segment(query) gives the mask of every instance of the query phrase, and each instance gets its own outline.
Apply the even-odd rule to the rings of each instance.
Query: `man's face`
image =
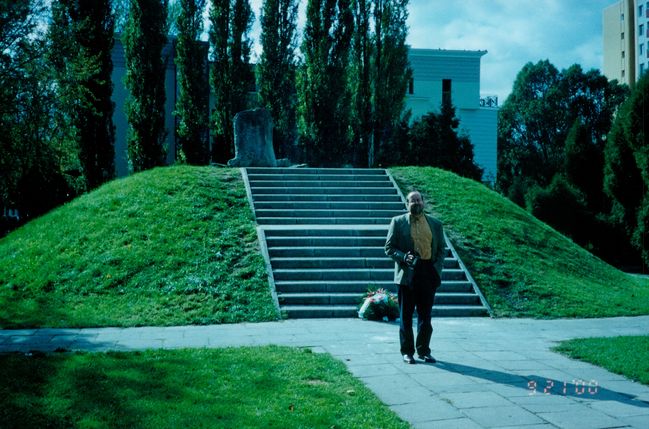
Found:
[[[407,201],[407,207],[409,212],[414,215],[419,215],[423,213],[424,206],[423,199],[420,193],[416,192],[408,194]]]

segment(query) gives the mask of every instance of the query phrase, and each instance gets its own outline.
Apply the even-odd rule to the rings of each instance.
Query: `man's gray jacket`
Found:
[[[385,254],[395,261],[394,280],[395,284],[403,285],[408,284],[408,275],[406,275],[407,267],[404,261],[406,253],[415,251],[414,247],[414,243],[411,236],[410,213],[394,217],[391,221],[385,245]],[[443,232],[442,223],[431,216],[424,214],[432,232],[431,249],[432,258],[435,270],[441,279],[446,247]]]

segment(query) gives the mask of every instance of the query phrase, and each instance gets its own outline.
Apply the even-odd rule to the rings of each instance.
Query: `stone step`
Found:
[[[332,174],[248,174],[248,180],[250,184],[255,183],[271,181],[320,181],[322,182],[334,180],[357,180],[366,181],[389,182],[389,177],[385,175],[372,175],[364,174],[348,173],[346,174],[340,174],[336,175]]]
[[[256,220],[258,224],[263,225],[366,225],[386,225],[390,223],[391,219],[390,217],[373,218],[341,217],[334,218],[326,217],[303,217],[299,218],[287,217],[257,217]]]
[[[354,210],[340,209],[320,210],[298,209],[256,209],[255,212],[256,217],[266,218],[271,217],[293,217],[320,218],[329,217],[334,218],[338,217],[349,218],[390,218],[404,213],[399,210],[383,210],[379,209],[365,210]]]
[[[385,252],[383,247],[343,246],[335,246],[330,247],[273,247],[267,248],[271,257],[360,257],[386,257]],[[447,249],[447,257],[457,262],[452,256],[450,249]],[[445,268],[453,268],[455,264],[452,266],[447,264],[445,259]]]
[[[377,268],[394,268],[394,261],[384,255],[380,257],[278,257],[271,257],[271,265],[273,269],[295,269],[299,268],[306,269],[323,269],[327,268],[331,269],[340,268],[366,268],[370,269]],[[459,264],[457,259],[451,258],[445,258],[444,263],[444,269],[459,269]]]
[[[277,247],[320,247],[329,246],[338,247],[342,245],[346,247],[352,247],[356,246],[365,247],[384,247],[385,243],[385,237],[377,236],[318,236],[310,237],[306,236],[302,237],[266,236],[267,244],[268,248]]]
[[[278,293],[342,293],[342,292],[363,294],[370,290],[381,288],[388,290],[393,293],[397,293],[397,288],[391,277],[389,280],[368,282],[364,281],[335,280],[323,281],[277,281],[275,285]],[[438,293],[474,293],[471,283],[467,281],[449,280],[443,280],[438,290]]]
[[[369,258],[385,258],[385,253],[383,247],[365,247],[356,246],[352,247],[302,247],[298,248],[290,247],[275,247],[267,249],[271,258],[304,257],[346,257]]]
[[[334,179],[325,181],[319,180],[297,180],[293,181],[285,180],[270,180],[250,182],[251,188],[255,188],[268,187],[272,188],[276,187],[289,188],[310,188],[314,189],[323,188],[375,188],[391,190],[391,183],[388,181],[364,180],[354,179],[345,180],[335,177]]]
[[[248,175],[257,174],[273,174],[280,175],[284,174],[333,175],[341,175],[350,174],[368,176],[375,175],[382,176],[386,176],[385,170],[378,168],[308,168],[283,168],[261,167],[248,167],[246,170]]]
[[[298,305],[358,305],[363,301],[365,294],[353,293],[282,293],[278,295],[279,304],[283,306]],[[469,306],[480,305],[480,299],[476,294],[470,293],[449,293],[437,292],[435,298],[434,305],[452,305]]]
[[[391,187],[371,187],[359,188],[347,186],[345,187],[305,187],[301,186],[291,187],[281,186],[277,187],[263,186],[251,186],[250,188],[253,196],[259,194],[285,194],[302,195],[307,194],[311,195],[324,194],[339,194],[348,195],[352,194],[373,195],[382,195],[389,196],[398,195],[397,190]]]
[[[394,212],[407,213],[401,202],[353,202],[349,201],[339,202],[330,201],[322,202],[314,202],[308,201],[304,202],[288,201],[273,201],[269,202],[255,202],[255,210],[346,210],[364,210],[368,211],[379,210],[389,210]]]
[[[385,268],[375,269],[273,269],[274,277],[276,281],[303,280],[336,280],[365,281],[369,283],[379,281],[391,281],[394,277],[394,270]],[[447,269],[442,271],[442,281],[447,280],[466,280],[466,276],[463,270],[459,269]]]
[[[390,195],[374,194],[266,194],[254,193],[253,198],[255,207],[260,202],[286,201],[303,202],[311,201],[316,202],[360,202],[381,202],[399,203],[403,206],[404,205],[399,195],[395,193]]]
[[[288,237],[298,237],[329,236],[347,237],[356,236],[362,237],[369,236],[386,238],[388,230],[388,226],[376,227],[351,227],[343,228],[339,227],[321,226],[285,227],[275,227],[269,226],[264,229],[266,237],[277,237],[281,236]]]
[[[348,305],[304,306],[296,305],[294,306],[286,306],[282,307],[282,312],[290,318],[322,318],[345,317],[358,317],[357,307]],[[480,306],[434,306],[432,312],[432,317],[488,317],[488,312],[484,307]]]

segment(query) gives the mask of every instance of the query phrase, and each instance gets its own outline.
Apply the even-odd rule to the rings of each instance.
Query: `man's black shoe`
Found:
[[[436,359],[429,354],[425,355],[420,355],[418,356],[419,358],[420,359],[427,363],[431,363],[433,364],[437,362]]]
[[[408,364],[415,364],[416,362],[413,356],[413,355],[404,354],[403,357],[403,361]]]

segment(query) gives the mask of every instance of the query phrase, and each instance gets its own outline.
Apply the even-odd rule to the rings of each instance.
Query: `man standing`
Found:
[[[445,243],[442,225],[440,221],[424,213],[424,201],[419,191],[408,193],[407,200],[408,213],[392,218],[385,246],[385,253],[395,261],[394,281],[398,288],[398,299],[400,310],[400,347],[404,362],[411,364],[415,363],[414,354],[416,349],[419,358],[428,364],[437,362],[431,355],[430,341],[433,330],[431,323],[431,315],[435,292],[441,283],[441,276],[445,254]],[[416,343],[413,335],[412,318],[416,307],[418,322]]]

